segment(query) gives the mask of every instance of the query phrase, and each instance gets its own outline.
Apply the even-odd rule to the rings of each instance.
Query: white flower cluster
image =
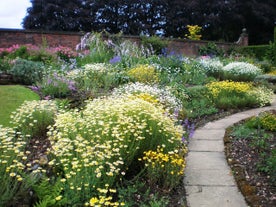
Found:
[[[160,103],[169,108],[178,111],[182,109],[182,106],[181,101],[176,98],[170,91],[168,87],[164,89],[165,88],[160,88],[156,85],[149,85],[137,82],[136,83],[132,83],[121,86],[123,87],[115,88],[112,93],[113,96],[127,94],[147,93],[155,97]]]
[[[259,87],[254,87],[254,90],[252,90],[249,92],[252,97],[255,97],[260,107],[267,106],[265,105],[270,105],[272,103],[273,99],[273,94],[274,94],[273,90],[268,88],[264,86],[257,86]]]
[[[256,76],[262,73],[262,70],[254,65],[249,63],[243,62],[232,62],[223,67],[223,71],[224,71],[235,76],[242,76],[242,75],[255,77]]]
[[[92,64],[88,64],[84,65],[83,69],[77,69],[70,71],[67,75],[68,78],[74,79],[78,78],[78,79],[83,77],[84,79],[88,75],[92,73],[105,73],[109,71],[111,71],[111,65],[103,63],[96,63]]]
[[[223,65],[220,60],[214,59],[210,59],[210,58],[208,59],[200,59],[199,62],[200,64],[207,74],[212,74],[217,73],[221,71],[222,71]]]

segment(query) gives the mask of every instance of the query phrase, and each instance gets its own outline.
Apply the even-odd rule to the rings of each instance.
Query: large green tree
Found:
[[[238,38],[243,28],[247,28],[249,35],[249,39],[251,44],[267,43],[273,39],[273,29],[276,22],[276,0],[169,0],[69,0],[31,0],[32,7],[28,8],[28,14],[23,21],[23,25],[25,29],[57,30],[66,31],[101,31],[105,30],[111,33],[115,33],[122,32],[128,35],[135,35],[146,34],[151,35],[158,34],[169,37],[183,37],[187,31],[187,25],[198,25],[202,27],[203,39],[210,40],[215,40],[236,41]]]

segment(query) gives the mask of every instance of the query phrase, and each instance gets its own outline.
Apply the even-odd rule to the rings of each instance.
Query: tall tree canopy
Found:
[[[62,31],[100,31],[105,30],[111,33],[115,33],[122,32],[127,35],[136,35],[145,34],[152,35],[159,34],[168,37],[183,37],[187,30],[187,25],[200,25],[203,29],[203,39],[210,40],[215,40],[236,41],[243,27],[248,29],[250,44],[256,44],[267,43],[273,39],[273,29],[276,23],[276,0],[264,0],[260,1],[256,0],[69,0],[31,0],[32,6],[27,10],[28,14],[23,21],[23,27],[26,29],[36,29]]]

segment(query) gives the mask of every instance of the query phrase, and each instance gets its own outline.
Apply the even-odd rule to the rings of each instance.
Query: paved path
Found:
[[[223,139],[226,128],[241,120],[270,109],[276,109],[276,96],[274,96],[274,101],[272,106],[250,110],[235,114],[216,121],[207,123],[206,125],[196,130],[193,138],[191,139],[188,147],[189,151],[187,158],[187,163],[184,180],[187,197],[188,207],[248,207],[242,195],[239,191],[225,157]]]

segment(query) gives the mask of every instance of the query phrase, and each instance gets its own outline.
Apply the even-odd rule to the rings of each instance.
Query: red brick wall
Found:
[[[64,32],[49,32],[31,31],[25,30],[5,29],[0,29],[0,48],[6,48],[16,44],[22,45],[25,44],[42,45],[46,43],[48,47],[63,46],[67,46],[73,48],[74,50],[76,46],[80,41],[80,40],[83,35],[82,33]]]
[[[39,46],[45,43],[50,47],[61,46],[66,46],[75,49],[77,44],[80,43],[81,38],[85,33],[67,32],[55,32],[33,31],[26,30],[6,29],[0,29],[0,48],[6,48],[16,44],[22,45],[23,44],[31,44]],[[198,49],[202,46],[206,45],[209,42],[205,41],[198,41],[175,39],[171,39],[173,40],[169,40],[169,51],[173,51],[179,54],[183,54],[187,56],[198,56]],[[224,43],[216,42],[217,45],[222,48],[227,50],[229,48],[235,45],[234,43]],[[124,36],[123,38],[139,43],[141,39],[137,36]]]

